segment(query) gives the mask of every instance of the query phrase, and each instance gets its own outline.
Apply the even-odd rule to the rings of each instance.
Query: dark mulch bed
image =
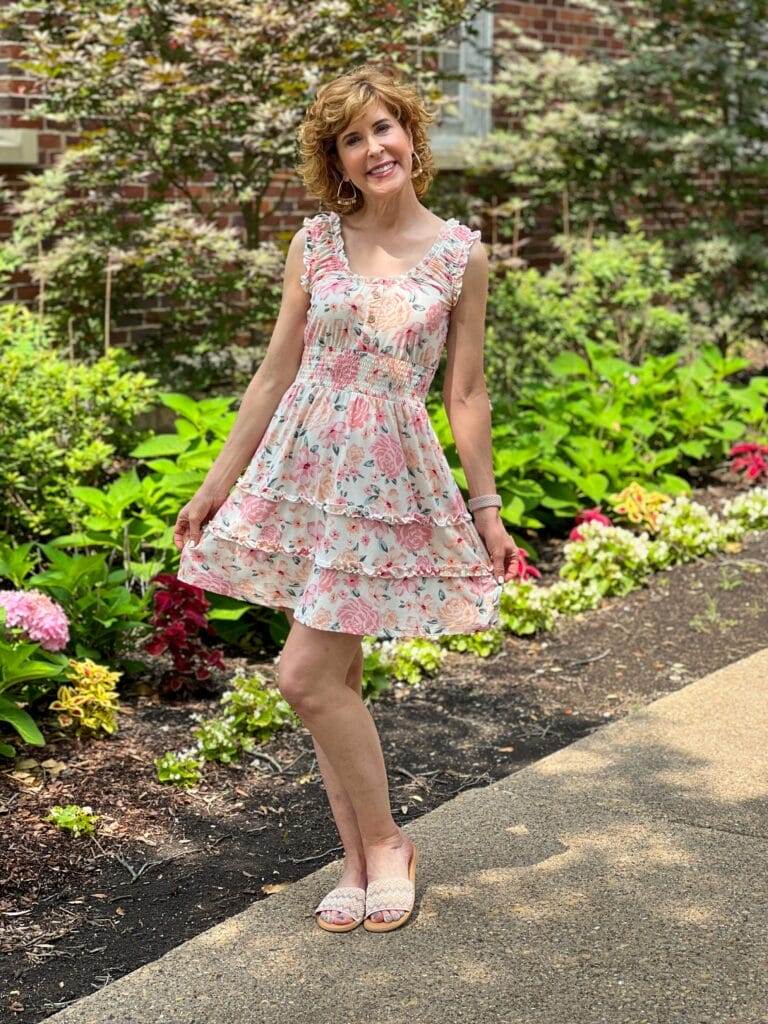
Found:
[[[276,764],[247,756],[239,766],[208,765],[199,791],[186,793],[154,780],[153,757],[189,746],[192,712],[214,713],[215,700],[199,700],[179,705],[162,704],[148,696],[122,697],[121,731],[112,739],[80,745],[65,739],[30,753],[44,764],[31,770],[30,780],[0,774],[0,808],[4,853],[0,906],[2,966],[0,1020],[31,1024],[129,972],[335,858],[341,853],[307,730],[279,736],[263,748]],[[487,785],[674,690],[765,645],[768,634],[768,533],[752,533],[739,553],[721,554],[656,575],[648,587],[606,602],[595,611],[561,621],[554,632],[535,638],[506,637],[503,650],[486,660],[450,652],[438,677],[413,687],[400,683],[371,706],[382,739],[397,822],[414,820],[467,788]],[[43,820],[51,804],[89,804],[101,817],[96,838],[72,839]],[[543,585],[551,581],[561,564],[563,540],[539,541]],[[717,484],[695,490],[693,497],[719,512],[721,501],[737,493],[737,486]],[[274,662],[229,660],[231,670],[249,665],[275,680]]]

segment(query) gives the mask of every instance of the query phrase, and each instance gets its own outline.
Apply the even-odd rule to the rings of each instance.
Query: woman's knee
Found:
[[[284,665],[281,660],[277,675],[277,687],[283,698],[295,709],[306,704],[311,689],[307,674],[294,669],[289,665]]]
[[[332,675],[325,676],[327,666],[321,666],[311,659],[305,658],[300,652],[289,653],[284,650],[280,657],[277,674],[277,687],[284,699],[298,712],[303,711],[309,713],[317,706],[327,706],[335,686],[339,684]]]
[[[277,687],[282,696],[295,709],[301,707],[310,711],[315,702],[326,706],[333,690],[340,682],[359,693],[362,689],[362,671],[363,655],[361,646],[354,654],[344,670],[344,658],[340,656],[335,672],[333,666],[334,658],[318,660],[317,652],[311,653],[302,647],[292,647],[288,641],[280,655],[277,673]]]

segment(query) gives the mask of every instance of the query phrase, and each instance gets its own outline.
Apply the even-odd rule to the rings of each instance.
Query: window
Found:
[[[440,84],[449,102],[440,112],[430,129],[430,143],[438,168],[460,168],[466,163],[461,151],[469,141],[485,136],[491,129],[491,115],[490,98],[484,90],[478,88],[478,83],[488,83],[491,79],[491,49],[493,32],[493,11],[484,10],[476,13],[470,21],[456,25],[438,47],[417,47],[417,63],[421,63],[426,57],[441,70]],[[468,23],[473,31],[466,30]],[[452,76],[461,75],[464,80]]]

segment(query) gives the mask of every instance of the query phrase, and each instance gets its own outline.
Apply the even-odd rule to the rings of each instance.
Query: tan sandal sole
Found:
[[[353,930],[361,924],[364,916],[364,888],[352,886],[338,886],[328,893],[315,909],[314,914],[318,926],[324,930],[334,932],[344,932]],[[332,922],[326,921],[320,916],[324,911],[336,909],[354,918],[347,922]],[[357,894],[354,900],[350,901],[349,896],[353,892]]]
[[[326,921],[319,917],[319,911],[316,916],[316,920],[319,927],[324,930],[334,932],[344,932],[353,930],[362,923],[362,918],[361,920],[338,924]]]
[[[372,921],[367,917],[364,918],[363,925],[366,930],[373,932],[386,932],[397,929],[401,926],[408,920],[412,913],[413,907],[405,912],[400,918],[395,921],[385,922],[387,921],[377,922]],[[418,850],[414,847],[409,864],[409,879],[415,884],[416,865]],[[415,890],[414,892],[414,906],[415,904]]]

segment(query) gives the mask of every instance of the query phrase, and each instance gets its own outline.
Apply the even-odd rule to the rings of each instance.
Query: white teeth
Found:
[[[367,173],[374,175],[379,175],[387,173],[395,166],[395,161],[390,161],[389,163],[373,170]]]

